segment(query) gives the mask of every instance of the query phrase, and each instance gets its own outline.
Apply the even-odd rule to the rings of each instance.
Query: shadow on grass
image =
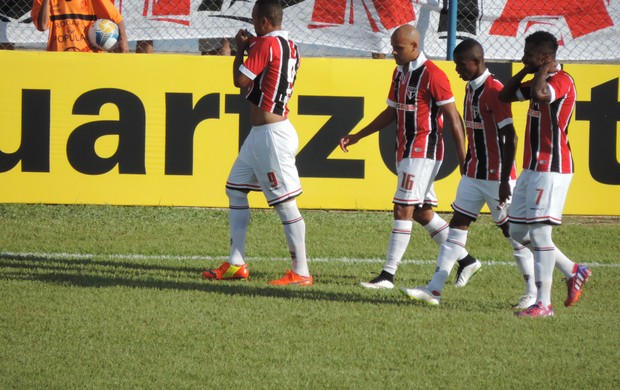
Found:
[[[360,302],[378,304],[410,305],[411,303],[398,294],[383,294],[385,291],[371,292],[360,288],[360,293],[327,291],[334,286],[347,286],[342,275],[338,275],[336,284],[328,281],[331,277],[326,275],[324,285],[315,279],[314,287],[273,287],[268,285],[266,280],[273,275],[256,271],[252,272],[253,277],[248,281],[211,281],[202,279],[201,272],[205,268],[189,267],[179,267],[118,261],[108,261],[92,259],[65,259],[49,257],[33,257],[0,253],[0,280],[29,280],[60,285],[97,288],[106,287],[126,287],[163,290],[198,291],[231,295],[258,296],[286,299],[299,299],[319,301],[350,302]]]

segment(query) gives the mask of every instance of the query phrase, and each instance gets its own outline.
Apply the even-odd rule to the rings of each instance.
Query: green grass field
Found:
[[[200,279],[202,269],[216,266],[228,255],[228,210],[157,207],[0,205],[0,389],[50,389],[120,388],[167,389],[188,388],[289,389],[420,389],[535,389],[620,388],[620,295],[616,284],[620,277],[620,217],[565,217],[564,225],[554,230],[554,241],[569,257],[592,265],[593,275],[576,307],[563,308],[566,288],[559,272],[555,274],[553,295],[556,317],[545,319],[517,319],[510,306],[522,292],[522,283],[507,243],[486,215],[471,227],[469,251],[483,262],[483,268],[463,290],[447,286],[441,306],[431,307],[410,302],[397,291],[367,291],[357,285],[380,272],[392,223],[391,212],[349,212],[302,210],[307,226],[307,245],[315,286],[308,288],[273,288],[267,283],[291,267],[279,219],[273,210],[253,210],[247,248],[251,279],[245,282],[211,282]],[[397,287],[424,284],[432,275],[438,248],[418,225],[396,279]]]

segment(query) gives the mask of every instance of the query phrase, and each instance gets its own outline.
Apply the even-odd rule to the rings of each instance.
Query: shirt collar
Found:
[[[276,30],[264,35],[265,36],[272,36],[276,37],[279,36],[285,39],[288,39],[288,31],[282,30]]]
[[[413,71],[421,67],[427,60],[427,59],[422,51],[420,51],[418,58],[412,61],[405,65],[400,65],[398,66],[400,71],[404,73],[407,72]]]
[[[485,70],[482,75],[481,75],[475,79],[468,82],[468,85],[474,90],[478,89],[480,86],[484,84],[486,80],[490,75],[490,71],[486,68]]]

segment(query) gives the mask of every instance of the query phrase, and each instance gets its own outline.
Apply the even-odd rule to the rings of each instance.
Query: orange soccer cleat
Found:
[[[312,276],[301,276],[297,274],[291,270],[287,270],[285,276],[280,279],[276,280],[270,282],[271,285],[288,285],[309,286],[313,286],[313,280]]]
[[[224,280],[245,279],[249,279],[249,270],[247,264],[239,265],[239,266],[224,262],[218,268],[204,271],[201,275],[206,279]]]

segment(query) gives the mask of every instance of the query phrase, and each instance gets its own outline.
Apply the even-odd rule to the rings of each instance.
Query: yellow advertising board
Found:
[[[224,184],[241,143],[249,131],[249,106],[232,83],[232,57],[172,55],[168,54],[136,55],[0,51],[3,83],[0,93],[0,203],[33,203],[200,206],[205,207],[228,207]],[[394,138],[390,128],[366,138],[344,153],[337,147],[340,136],[358,131],[384,109],[394,64],[392,60],[303,58],[290,109],[290,118],[299,133],[300,144],[297,159],[304,192],[297,202],[303,208],[391,210],[396,183],[393,165]],[[567,214],[620,215],[620,175],[618,129],[620,110],[618,86],[620,65],[568,65],[564,68],[576,79],[578,102],[569,133],[575,160],[576,171],[565,210]],[[436,184],[440,211],[449,211],[459,179],[454,156],[448,155]],[[436,61],[448,75],[461,110],[465,83],[457,77],[450,62]],[[522,140],[527,103],[513,104],[516,129]],[[520,68],[520,64],[494,64],[491,70],[508,75]],[[268,207],[261,193],[250,196],[253,207]]]

